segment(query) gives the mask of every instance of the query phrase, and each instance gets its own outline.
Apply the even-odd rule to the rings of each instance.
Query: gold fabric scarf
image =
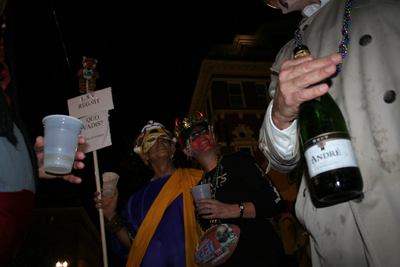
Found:
[[[191,187],[196,186],[202,177],[203,171],[192,169],[182,169],[180,168],[171,176],[162,189],[149,210],[144,220],[139,228],[138,232],[131,247],[126,267],[138,267],[141,263],[151,239],[160,222],[167,207],[183,192],[183,206],[184,220],[185,236],[186,258],[186,266],[197,266],[194,260],[194,256],[199,237],[197,222],[195,216],[195,208],[193,204],[193,198],[190,191]]]

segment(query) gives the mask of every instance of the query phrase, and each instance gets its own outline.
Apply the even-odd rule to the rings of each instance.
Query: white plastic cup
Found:
[[[44,130],[44,168],[46,172],[57,174],[64,174],[71,173],[77,148],[80,134],[83,126],[83,122],[76,118],[64,115],[51,115],[43,118]]]
[[[200,205],[197,205],[197,201],[201,199],[207,198],[211,199],[211,191],[210,184],[208,183],[200,185],[191,188],[191,191],[196,203],[196,205],[198,206]],[[200,204],[201,205],[204,203]]]
[[[102,174],[103,182],[103,196],[105,197],[112,198],[114,195],[114,189],[116,188],[118,180],[119,180],[119,175],[113,172],[106,172]]]

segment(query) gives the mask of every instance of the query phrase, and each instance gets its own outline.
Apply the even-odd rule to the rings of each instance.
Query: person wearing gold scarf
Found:
[[[175,169],[172,160],[175,150],[175,140],[167,129],[161,124],[153,121],[149,121],[135,142],[134,151],[139,154],[143,161],[153,169],[155,175],[150,182],[130,197],[124,210],[120,216],[115,210],[119,191],[116,188],[114,198],[103,197],[102,201],[97,197],[99,193],[95,193],[96,209],[103,208],[106,221],[105,225],[108,231],[113,234],[112,243],[114,252],[125,255],[128,267],[139,266],[197,266],[194,261],[194,255],[199,236],[195,215],[195,208],[193,204],[193,198],[190,192],[190,188],[198,184],[202,176],[202,171],[190,169]]]

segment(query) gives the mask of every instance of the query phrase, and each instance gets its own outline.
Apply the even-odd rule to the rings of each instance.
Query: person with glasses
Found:
[[[172,160],[175,150],[175,139],[169,131],[161,124],[153,121],[149,121],[135,142],[134,150],[141,158],[154,172],[154,176],[148,184],[133,194],[129,199],[121,215],[117,213],[116,208],[118,197],[118,191],[116,187],[114,197],[99,199],[99,192],[95,192],[96,209],[103,208],[106,228],[112,234],[113,251],[124,256],[127,260],[127,266],[197,266],[194,261],[195,248],[199,240],[193,203],[193,198],[190,192],[190,188],[196,185],[201,179],[202,171],[193,169],[175,169]]]
[[[182,150],[189,158],[194,157],[204,169],[204,174],[199,184],[209,183],[212,191],[212,199],[203,199],[196,202],[202,206],[196,210],[199,225],[204,231],[215,225],[226,224],[232,224],[238,226],[240,230],[240,234],[236,248],[233,253],[222,266],[297,266],[297,262],[293,257],[285,255],[282,241],[268,219],[277,215],[285,210],[285,202],[280,193],[273,183],[251,155],[243,152],[238,152],[222,156],[217,153],[217,147],[212,127],[204,116],[199,111],[197,115],[181,120],[176,120],[175,136],[179,141]]]

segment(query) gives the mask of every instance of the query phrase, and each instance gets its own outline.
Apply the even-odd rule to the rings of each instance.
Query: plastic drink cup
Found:
[[[78,144],[80,132],[83,126],[83,122],[76,118],[64,115],[51,115],[43,118],[44,130],[44,168],[46,172],[57,174],[66,174],[71,172]]]
[[[103,196],[105,197],[112,198],[114,195],[114,189],[116,188],[118,180],[119,180],[119,175],[113,172],[105,172],[107,173],[103,173],[102,177],[103,181]]]
[[[196,202],[201,199],[208,198],[212,199],[211,195],[211,191],[209,182],[205,184],[199,185],[191,188],[191,191],[194,198]],[[198,206],[203,204],[199,204],[199,205],[196,203],[197,207]]]

